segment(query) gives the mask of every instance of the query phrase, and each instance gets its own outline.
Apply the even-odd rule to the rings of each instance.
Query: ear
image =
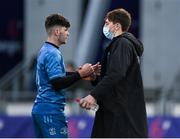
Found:
[[[59,29],[57,28],[54,29],[55,35],[58,35],[59,33]]]
[[[117,29],[121,28],[121,24],[120,23],[116,23],[116,27]]]

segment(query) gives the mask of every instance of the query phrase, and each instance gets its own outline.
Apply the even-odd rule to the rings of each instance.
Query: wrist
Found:
[[[98,100],[98,96],[93,92],[90,92],[90,96],[92,97],[97,101]]]
[[[82,79],[82,78],[79,72],[77,71],[75,72],[78,78],[81,79]]]
[[[83,78],[83,74],[80,68],[78,71],[77,71],[80,77]]]

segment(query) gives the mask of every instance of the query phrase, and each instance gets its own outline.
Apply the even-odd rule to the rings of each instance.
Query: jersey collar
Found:
[[[47,43],[53,46],[58,49],[60,48],[56,45],[50,42],[46,41],[45,43]]]

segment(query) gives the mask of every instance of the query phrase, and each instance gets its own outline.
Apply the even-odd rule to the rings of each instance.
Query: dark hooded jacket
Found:
[[[92,131],[92,137],[137,137],[143,137],[143,138],[147,137],[147,121],[145,105],[144,97],[143,86],[140,68],[140,58],[143,52],[143,47],[142,43],[135,38],[132,34],[128,33],[123,33],[123,34],[114,38],[109,45],[105,50],[101,63],[102,67],[101,74],[99,81],[95,82],[96,86],[94,88],[91,92],[91,94],[97,101],[100,107],[96,114]]]

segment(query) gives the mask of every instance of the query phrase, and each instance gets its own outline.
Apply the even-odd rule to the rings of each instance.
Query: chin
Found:
[[[66,42],[62,42],[59,44],[63,45],[61,44],[66,44]]]

